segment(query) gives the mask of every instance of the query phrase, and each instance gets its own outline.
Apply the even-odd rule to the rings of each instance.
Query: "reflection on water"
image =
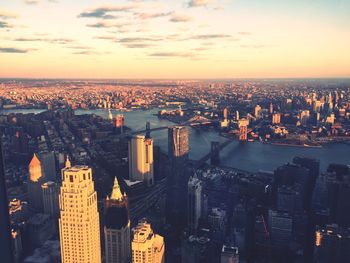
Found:
[[[235,140],[220,153],[221,159],[223,165],[251,171],[266,170],[272,170],[286,162],[290,162],[294,156],[302,156],[320,159],[321,163],[321,170],[325,170],[329,163],[337,163],[350,164],[350,144],[333,144],[327,145],[321,148],[304,148],[298,147],[278,146],[253,142],[242,144]],[[125,118],[125,125],[134,130],[144,130],[147,121],[151,122],[151,127],[170,126],[174,125],[173,123],[163,119],[159,119],[155,115],[159,109],[153,109],[151,110],[136,110],[129,112],[123,112],[112,110],[113,116],[117,114],[124,114]],[[210,141],[216,141],[222,142],[226,140],[213,131],[197,131],[190,128],[190,158],[195,159],[199,159],[210,151]],[[155,131],[151,134],[155,141],[156,145],[160,146],[163,151],[167,152],[167,130]],[[105,110],[76,110],[76,114],[95,114],[107,118],[109,113]],[[38,113],[43,110],[33,110],[27,109],[23,110],[15,109],[0,110],[0,114],[19,113]]]

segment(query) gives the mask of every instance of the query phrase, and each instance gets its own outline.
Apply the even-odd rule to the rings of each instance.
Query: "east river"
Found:
[[[330,163],[350,164],[350,144],[343,143],[333,144],[327,144],[320,148],[313,148],[271,145],[258,142],[248,142],[243,144],[235,140],[225,148],[220,154],[222,165],[241,169],[254,172],[261,170],[266,170],[271,171],[283,164],[291,161],[294,156],[303,156],[320,159],[321,164],[321,170],[324,171]],[[125,125],[135,131],[140,130],[144,130],[146,122],[149,121],[152,128],[175,125],[172,122],[159,118],[155,115],[159,109],[154,109],[150,110],[135,110],[128,112],[120,112],[115,110],[111,110],[113,116],[119,113],[123,114],[125,118]],[[222,142],[226,140],[215,131],[199,131],[189,127],[190,137],[190,158],[195,160],[200,158],[210,151],[210,145],[211,141],[218,141]],[[151,136],[154,138],[155,142],[163,151],[167,152],[167,130],[152,132]],[[95,114],[107,118],[108,116],[108,110],[76,110],[75,114]],[[0,114],[19,113],[37,113],[43,110],[12,109],[10,110],[0,110]]]

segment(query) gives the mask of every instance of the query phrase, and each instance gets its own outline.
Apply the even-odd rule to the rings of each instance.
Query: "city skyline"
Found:
[[[198,0],[166,1],[71,1],[63,0],[51,1],[45,0],[13,1],[5,0],[0,9],[0,59],[4,62],[0,66],[0,77],[49,78],[156,78],[174,79],[183,78],[326,78],[349,77],[350,55],[347,51],[347,45],[350,41],[349,26],[347,11],[350,7],[350,2],[325,0],[319,1],[262,1]]]

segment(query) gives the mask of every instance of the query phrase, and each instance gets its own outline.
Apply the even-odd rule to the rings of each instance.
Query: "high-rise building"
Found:
[[[223,119],[226,120],[228,119],[228,109],[226,106],[223,111]]]
[[[0,138],[0,248],[1,262],[8,263],[13,263],[13,257],[11,239],[10,225],[7,194],[5,180],[4,165],[3,158],[2,143]]]
[[[43,212],[46,214],[50,215],[54,218],[57,219],[59,215],[59,200],[58,202],[59,196],[59,185],[55,182],[49,181],[41,185],[42,190],[43,206]]]
[[[260,105],[256,105],[254,112],[255,117],[258,119],[261,117],[261,110],[262,110]]]
[[[134,230],[134,234],[132,242],[132,263],[163,263],[164,261],[165,245],[163,237],[159,235],[154,233],[152,229],[150,224],[143,220],[142,220]]]
[[[104,220],[105,224],[104,229],[105,249],[105,253],[106,263],[128,263],[130,259],[131,254],[130,241],[130,221],[129,216],[127,196],[122,194],[120,188],[117,178],[115,179],[111,195],[105,200],[104,211]]]
[[[168,222],[181,228],[186,225],[186,206],[182,204],[186,204],[186,194],[188,179],[187,163],[189,154],[189,135],[187,127],[181,126],[176,126],[168,129],[168,153],[170,160],[170,169],[171,173],[167,176],[167,183],[168,187],[166,204],[167,208],[167,218]]]
[[[202,201],[202,182],[198,179],[196,175],[191,177],[190,178],[188,184],[188,210],[187,214],[188,220],[188,226],[190,230],[190,232],[194,233],[197,230],[198,226],[198,222],[201,215]]]
[[[274,109],[273,105],[274,104],[270,103],[269,108],[269,113],[272,114]]]
[[[238,247],[234,247],[223,245],[221,253],[221,259],[220,263],[239,263],[239,254]]]
[[[239,140],[241,141],[245,141],[247,140],[247,136],[248,128],[249,123],[247,119],[241,119],[238,121],[239,133]]]
[[[28,199],[30,207],[37,211],[42,211],[43,207],[42,193],[41,189],[41,185],[46,181],[40,160],[36,154],[34,154],[32,159],[29,165],[28,191]]]
[[[121,134],[123,133],[124,121],[124,115],[120,114],[119,113],[116,117],[115,127],[118,129]]]
[[[147,186],[151,186],[154,182],[153,153],[153,138],[145,138],[145,136],[139,135],[131,138],[129,142],[129,177],[131,181],[143,181]]]
[[[39,157],[41,164],[43,173],[45,176],[46,180],[51,181],[56,181],[56,168],[55,157],[54,152],[41,152],[43,153],[39,153]]]
[[[272,124],[279,124],[281,121],[281,114],[279,113],[274,113],[272,116]]]
[[[183,126],[176,126],[168,129],[168,154],[171,159],[175,159],[177,160],[180,158],[188,158],[189,150],[189,136],[187,127]]]
[[[91,168],[84,166],[73,166],[71,167],[62,169],[61,175],[62,177],[62,184],[59,197],[60,211],[59,227],[60,231],[60,242],[62,263],[83,263],[87,262],[96,263],[101,263],[100,229],[99,216],[97,208],[97,194],[94,189],[94,185]]]

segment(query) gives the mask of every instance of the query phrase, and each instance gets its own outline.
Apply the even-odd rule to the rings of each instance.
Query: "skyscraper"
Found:
[[[153,155],[153,138],[145,138],[145,136],[138,135],[130,139],[129,144],[129,176],[131,181],[142,181],[148,186],[153,185],[154,181]]]
[[[8,206],[8,202],[5,182],[5,178],[3,158],[2,143],[0,139],[0,250],[1,262],[6,263],[13,263],[13,258],[11,240],[10,224]]]
[[[59,215],[59,203],[58,199],[59,195],[59,187],[57,183],[50,181],[49,181],[41,185],[42,190],[43,206],[43,212],[46,214],[50,215],[54,218],[57,219]]]
[[[202,182],[198,179],[196,175],[191,177],[190,178],[188,184],[188,210],[187,214],[188,220],[188,224],[190,232],[193,233],[197,230],[198,226],[198,221],[201,215],[202,202]]]
[[[165,245],[163,237],[159,235],[154,233],[152,229],[150,224],[143,220],[142,220],[134,230],[134,234],[132,244],[132,263],[163,263],[164,261]]]
[[[168,129],[168,153],[170,160],[170,166],[171,171],[167,178],[167,183],[168,187],[166,204],[167,202],[167,216],[168,220],[171,224],[179,226],[180,228],[186,225],[186,203],[186,192],[188,180],[188,172],[186,166],[188,160],[189,150],[189,136],[187,127],[181,126],[176,126]]]
[[[168,129],[168,152],[169,156],[171,159],[188,158],[189,148],[189,138],[188,131],[187,127],[183,126],[176,126]]]
[[[45,178],[41,163],[37,155],[35,153],[29,165],[28,191],[28,199],[30,207],[37,211],[42,211],[43,207],[42,193],[41,189],[41,185],[45,182]]]
[[[46,180],[51,181],[56,181],[56,170],[55,157],[54,152],[41,152],[43,153],[39,153],[39,157],[44,175],[45,175]]]
[[[249,124],[247,119],[241,119],[238,121],[239,131],[239,140],[242,141],[246,141],[247,139],[247,132],[248,126]]]
[[[60,237],[61,257],[63,263],[83,263],[87,262],[96,263],[101,263],[100,231],[99,216],[97,208],[97,194],[94,188],[94,183],[92,177],[92,169],[86,166],[72,166],[74,167],[64,168],[61,173],[62,179],[62,185],[60,191],[59,201],[60,207],[60,217],[59,221]]]
[[[115,179],[112,192],[110,196],[105,200],[104,211],[104,218],[105,224],[104,228],[105,250],[106,263],[125,263],[129,262],[131,252],[130,243],[130,223],[128,207],[128,203],[127,196],[121,193],[119,184],[117,178]]]

